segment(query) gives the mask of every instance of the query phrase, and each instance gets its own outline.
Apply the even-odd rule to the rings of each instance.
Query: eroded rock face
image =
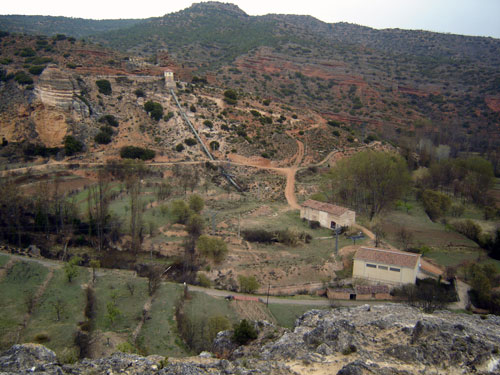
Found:
[[[75,91],[75,85],[69,74],[63,71],[56,66],[52,65],[44,69],[37,83],[35,91],[42,103],[47,106],[57,107],[66,110],[70,110],[73,106],[73,98]]]
[[[15,346],[0,356],[0,374],[44,374],[48,375],[111,374],[126,373],[130,375],[146,374],[171,375],[260,374],[279,375],[283,374],[306,375],[313,369],[318,373],[346,375],[361,375],[460,374],[474,374],[491,375],[500,373],[500,356],[498,348],[500,341],[500,317],[490,316],[486,319],[443,311],[432,314],[425,314],[414,308],[393,304],[377,306],[310,311],[297,320],[295,330],[287,332],[265,344],[261,337],[248,347],[236,349],[228,360],[213,358],[209,356],[175,359],[168,362],[161,356],[142,357],[135,355],[117,353],[110,357],[96,360],[85,360],[72,365],[61,365],[53,352],[40,345],[28,344]],[[228,334],[218,336],[222,349],[233,350]]]

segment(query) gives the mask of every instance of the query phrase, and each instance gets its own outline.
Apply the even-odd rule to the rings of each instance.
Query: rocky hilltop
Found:
[[[117,353],[110,357],[96,360],[86,360],[73,364],[61,364],[53,352],[43,346],[32,344],[17,345],[0,355],[0,374],[114,374],[118,373],[135,374],[336,374],[344,375],[383,374],[500,374],[500,317],[491,316],[483,317],[439,311],[433,314],[424,314],[420,310],[402,305],[388,304],[379,306],[366,306],[321,311],[317,310],[310,311],[297,320],[295,329],[274,337],[278,331],[267,323],[256,324],[260,330],[259,338],[251,345],[237,348],[227,359],[220,359],[206,353],[194,358],[168,359],[158,356],[143,357],[129,354]],[[228,332],[221,332],[213,345],[216,352],[228,346]]]

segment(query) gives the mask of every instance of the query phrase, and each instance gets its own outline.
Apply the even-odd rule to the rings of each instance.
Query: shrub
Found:
[[[455,230],[473,241],[478,242],[479,242],[480,237],[481,233],[482,230],[480,226],[471,220],[467,219],[469,220],[457,221],[452,224],[452,225]]]
[[[182,200],[176,200],[171,203],[171,213],[174,219],[175,224],[176,223],[185,224],[188,220],[191,215],[192,212],[186,203]]]
[[[244,345],[250,341],[257,338],[257,332],[251,323],[244,319],[239,323],[234,326],[234,332],[232,338],[234,341],[241,345]]]
[[[193,103],[190,107],[190,111],[193,112],[193,113],[197,111],[197,110],[194,104]]]
[[[265,106],[269,106],[271,101],[269,100],[271,99],[264,99],[266,100],[262,100],[264,101],[262,102]]]
[[[200,273],[198,273],[198,284],[203,287],[208,288],[210,288],[212,284],[210,279],[204,274]]]
[[[33,84],[33,80],[26,72],[22,71],[19,71],[15,73],[14,78],[15,81],[22,85],[28,85]]]
[[[35,343],[42,344],[47,342],[51,340],[50,339],[49,335],[45,332],[41,333],[39,333],[35,335],[34,340]]]
[[[319,221],[311,221],[310,220],[309,225],[311,229],[316,229],[320,228],[320,224]]]
[[[251,112],[250,113],[255,117],[260,117],[261,115],[262,114],[258,111],[253,109],[249,111]]]
[[[209,120],[205,120],[203,123],[205,126],[211,129],[213,128],[213,122]]]
[[[155,156],[155,151],[150,149],[143,148],[134,146],[125,146],[121,148],[120,153],[121,158],[135,159],[148,160],[153,159]]]
[[[28,48],[24,48],[20,53],[20,56],[23,57],[31,57],[36,55],[36,53],[32,48],[26,47]]]
[[[220,147],[220,145],[218,141],[211,141],[209,145],[211,150],[214,151],[218,150]]]
[[[161,104],[153,101],[148,101],[144,104],[144,108],[149,115],[158,122],[163,116],[163,108]]]
[[[111,141],[111,137],[108,133],[101,131],[94,137],[95,142],[99,144],[109,144]]]
[[[35,75],[40,75],[45,68],[45,66],[33,66],[29,68],[29,73]]]
[[[184,145],[180,143],[181,144],[177,144],[175,148],[175,149],[177,152],[181,152],[185,149]]]
[[[71,156],[84,150],[84,144],[73,136],[69,135],[64,138],[64,147],[65,153],[67,156]]]
[[[105,95],[111,95],[112,91],[111,83],[107,80],[105,79],[101,79],[103,80],[97,80],[96,83],[99,92]]]
[[[224,260],[228,252],[227,245],[221,238],[214,237],[206,235],[201,235],[196,243],[196,246],[201,255],[205,257],[213,260],[218,263]]]
[[[188,138],[186,139],[185,139],[184,143],[189,146],[192,146],[197,144],[197,143],[196,139],[192,138]]]
[[[189,208],[193,211],[197,213],[199,213],[203,210],[204,206],[204,202],[203,198],[196,194],[194,194],[189,197]]]
[[[247,277],[239,274],[238,279],[240,286],[240,291],[243,293],[248,293],[252,294],[256,292],[259,289],[260,285],[256,279],[255,276],[249,276]]]
[[[425,189],[421,195],[421,199],[425,210],[431,220],[435,221],[441,217],[447,212],[451,205],[451,199],[445,194],[436,191]]]
[[[276,240],[275,238],[275,234],[273,232],[267,231],[263,229],[251,229],[247,230],[243,230],[242,233],[243,238],[247,241],[252,242],[266,243],[270,243]]]
[[[145,97],[145,93],[143,89],[138,88],[138,89],[135,90],[134,93],[138,98],[141,97]]]
[[[107,114],[109,115],[104,115],[100,117],[98,121],[102,123],[104,123],[114,127],[118,127],[119,125],[119,123],[115,116],[111,115]]]
[[[238,95],[237,94],[235,90],[229,89],[224,92],[224,101],[229,104],[233,105],[237,104]]]
[[[172,118],[174,117],[174,113],[170,111],[171,112],[166,113],[168,114],[164,116],[164,121],[167,122]]]

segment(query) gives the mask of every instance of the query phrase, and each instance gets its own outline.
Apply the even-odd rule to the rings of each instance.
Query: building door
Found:
[[[333,221],[331,221],[330,227],[331,229],[335,229],[336,227],[336,223]]]
[[[356,300],[356,294],[350,294],[350,300]]]

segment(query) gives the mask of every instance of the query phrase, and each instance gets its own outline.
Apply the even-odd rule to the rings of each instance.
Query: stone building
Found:
[[[309,199],[301,205],[300,213],[300,217],[309,221],[318,221],[322,227],[333,229],[337,227],[343,227],[355,224],[355,212],[343,207],[330,204]]]
[[[166,69],[164,72],[165,84],[167,88],[175,88],[176,86],[174,78],[174,74],[172,70]]]
[[[362,247],[356,253],[353,259],[353,277],[366,279],[381,282],[393,284],[402,284],[415,283],[420,264],[420,254],[409,253],[396,250],[391,250],[375,248]]]
[[[389,286],[385,285],[358,285],[351,288],[327,288],[327,294],[328,298],[334,300],[392,300],[393,297],[390,294],[390,290]]]

